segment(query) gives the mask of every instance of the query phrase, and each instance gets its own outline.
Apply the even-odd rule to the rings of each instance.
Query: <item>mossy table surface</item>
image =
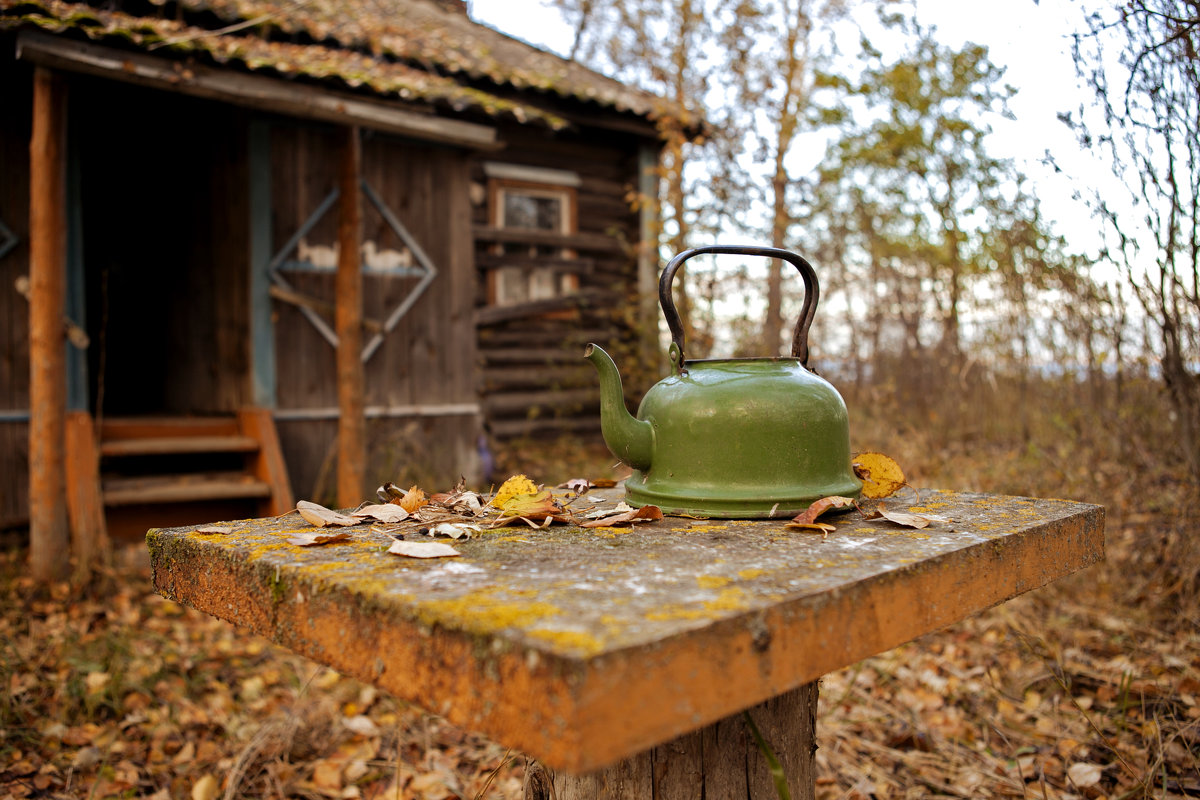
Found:
[[[782,521],[668,519],[632,528],[507,527],[456,544],[460,558],[418,560],[386,554],[391,538],[364,525],[350,529],[351,540],[312,547],[288,545],[289,534],[314,530],[296,515],[229,523],[229,534],[199,534],[195,528],[152,529],[148,534],[156,588],[163,595],[249,629],[341,672],[374,684],[559,769],[579,773],[601,768],[1097,562],[1103,558],[1103,508],[1076,502],[922,490],[889,504],[946,519],[920,531],[845,515],[831,535],[787,529]]]

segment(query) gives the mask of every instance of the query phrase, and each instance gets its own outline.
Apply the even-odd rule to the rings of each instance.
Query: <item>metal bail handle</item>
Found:
[[[672,336],[672,361],[677,357],[676,369],[683,370],[685,361],[683,327],[671,293],[671,285],[675,274],[685,261],[697,255],[710,254],[730,254],[759,256],[787,261],[796,267],[802,276],[805,286],[804,301],[793,337],[791,355],[807,368],[809,354],[808,335],[819,298],[819,286],[814,269],[806,259],[792,252],[771,247],[733,245],[715,245],[691,249],[678,254],[670,261],[660,277],[659,286],[659,301]]]

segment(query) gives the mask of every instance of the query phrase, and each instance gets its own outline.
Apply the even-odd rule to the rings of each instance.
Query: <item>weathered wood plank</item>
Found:
[[[570,248],[584,251],[605,252],[621,252],[623,248],[621,242],[610,235],[587,233],[563,234],[546,231],[525,230],[499,228],[488,226],[474,226],[473,231],[474,239],[479,242],[531,244],[541,246]]]
[[[110,552],[100,481],[100,454],[97,449],[96,431],[90,413],[79,411],[67,412],[65,436],[67,457],[66,470],[67,492],[66,496],[77,580],[86,580],[94,570],[103,567],[109,558]]]
[[[587,388],[499,393],[485,399],[483,406],[485,411],[490,414],[502,414],[506,412],[524,412],[537,408],[546,409],[599,408],[599,384]]]
[[[270,487],[270,499],[259,512],[265,516],[274,516],[285,512],[295,507],[294,497],[274,420],[270,409],[253,407],[239,409],[238,416],[239,427],[245,436],[255,441],[255,452],[251,469],[257,479]]]
[[[239,432],[235,419],[231,417],[179,417],[105,417],[99,424],[101,442],[158,438],[181,438],[237,436]]]
[[[582,416],[546,416],[531,418],[526,417],[512,418],[494,418],[489,423],[489,429],[493,436],[502,439],[530,435],[550,430],[553,434],[574,433],[592,433],[599,434],[601,430],[599,416],[595,413],[588,413]]]
[[[949,520],[919,531],[846,517],[828,538],[789,530],[779,522],[669,519],[628,532],[562,526],[502,529],[459,544],[462,559],[430,563],[399,560],[383,552],[388,536],[357,528],[349,542],[319,548],[295,548],[284,539],[303,524],[294,516],[247,522],[218,540],[185,528],[153,530],[148,537],[159,592],[259,633],[319,661],[444,714],[453,723],[497,738],[558,770],[581,774],[600,769],[817,679],[823,674],[927,633],[1100,560],[1103,553],[1103,508],[1071,502],[924,490],[892,499],[894,507],[925,509]]]
[[[219,472],[215,473],[189,473],[181,475],[161,475],[150,477],[122,478],[108,478],[103,481],[103,493],[105,505],[112,507],[129,505],[160,504],[226,499],[257,498],[269,498],[271,494],[270,485],[238,472]]]
[[[612,304],[616,298],[613,292],[592,288],[588,288],[571,295],[504,306],[491,306],[475,310],[475,326],[485,326],[555,312],[573,311],[578,312],[590,305]]]
[[[258,450],[257,440],[247,436],[198,436],[196,437],[159,437],[143,439],[127,439],[103,442],[100,446],[100,455],[106,457],[117,457],[189,453],[250,453]]]

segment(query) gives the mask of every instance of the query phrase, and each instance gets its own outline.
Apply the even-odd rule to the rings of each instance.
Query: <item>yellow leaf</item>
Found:
[[[405,511],[411,514],[428,503],[425,493],[418,487],[414,485],[405,493],[404,497],[399,504]]]
[[[508,498],[503,503],[495,502],[505,516],[519,517],[552,516],[561,513],[562,509],[553,498],[550,489],[545,489],[538,491],[535,486],[532,492],[515,495]]]
[[[520,495],[532,495],[538,492],[537,486],[524,475],[513,475],[501,485],[491,503],[498,508],[503,508],[504,504],[513,498]]]
[[[881,453],[870,452],[856,455],[851,462],[856,475],[863,481],[863,496],[873,499],[884,498],[893,494],[906,484],[906,479],[899,465],[891,458]]]

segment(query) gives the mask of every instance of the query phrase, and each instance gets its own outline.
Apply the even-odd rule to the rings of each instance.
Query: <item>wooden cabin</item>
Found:
[[[300,498],[347,504],[369,496],[383,479],[448,487],[461,475],[480,482],[496,442],[515,435],[598,431],[598,386],[581,352],[588,340],[616,350],[632,364],[658,317],[644,301],[657,273],[653,243],[657,158],[664,130],[694,124],[682,110],[472,21],[460,0],[351,0],[282,6],[262,0],[111,0],[93,5],[52,0],[0,0],[0,527],[26,524],[61,538],[69,510],[71,529],[144,531],[147,525],[276,513]]]

